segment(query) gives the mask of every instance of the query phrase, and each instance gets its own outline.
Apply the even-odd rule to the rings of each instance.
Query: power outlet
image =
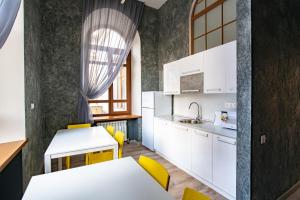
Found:
[[[32,102],[30,106],[31,110],[34,110],[35,106],[34,102],[33,104]]]
[[[261,142],[260,140],[261,144],[265,144],[266,142],[266,135],[261,135],[261,140],[260,138]]]
[[[226,109],[236,109],[236,103],[228,102],[227,101],[224,105]]]

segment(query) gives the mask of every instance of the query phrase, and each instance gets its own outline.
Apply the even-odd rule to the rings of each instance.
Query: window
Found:
[[[119,72],[116,77],[113,83],[107,91],[101,96],[95,99],[89,100],[91,111],[94,117],[101,116],[131,114],[131,56],[129,52],[128,57],[121,67]],[[115,63],[116,60],[120,54],[125,48],[125,44],[124,40],[120,40],[120,35],[116,31],[110,30],[109,33],[104,32],[100,29],[92,33],[92,40],[91,42],[92,48],[90,51],[90,59],[89,70],[93,70],[93,68],[101,66],[108,67],[109,62]],[[115,41],[119,41],[115,45]],[[111,69],[105,69],[109,71]],[[124,41],[124,45],[122,44]]]
[[[190,50],[191,54],[197,53],[234,40],[236,39],[236,0],[195,0],[192,8],[191,15],[190,46]]]

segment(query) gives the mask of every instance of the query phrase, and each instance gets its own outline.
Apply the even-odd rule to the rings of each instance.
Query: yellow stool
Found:
[[[91,124],[75,124],[73,125],[69,125],[68,124],[67,129],[72,129],[83,128],[87,128],[91,127]],[[68,156],[66,158],[66,169],[69,169],[70,168],[71,158],[72,157]],[[85,156],[85,164],[87,164],[87,153]]]
[[[89,153],[88,156],[88,164],[92,164],[106,161],[113,160],[113,151],[111,150],[106,150],[108,151],[97,152]],[[125,134],[123,132],[119,131],[117,131],[114,138],[115,138],[118,143],[118,158],[122,158],[123,147],[125,138]]]
[[[109,125],[106,127],[106,129],[111,136],[114,137],[114,127]]]
[[[170,176],[167,170],[158,162],[148,157],[141,155],[138,162],[156,181],[167,191],[169,186]]]
[[[190,188],[185,188],[182,200],[209,200],[211,199],[207,196],[197,191]]]

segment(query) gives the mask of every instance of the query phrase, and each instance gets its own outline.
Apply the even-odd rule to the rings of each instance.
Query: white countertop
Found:
[[[164,115],[162,116],[154,116],[156,117],[160,119],[161,119],[173,122],[181,125],[184,126],[201,130],[215,134],[232,138],[236,139],[237,135],[237,131],[235,130],[234,130],[223,128],[220,126],[215,126],[212,122],[208,122],[204,121],[203,123],[199,124],[194,124],[182,123],[178,121],[182,119],[187,119],[184,117],[172,115]]]

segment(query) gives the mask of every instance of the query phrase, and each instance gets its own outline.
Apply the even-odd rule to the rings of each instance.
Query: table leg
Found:
[[[62,158],[60,158],[62,157],[58,158],[58,170],[62,170]]]
[[[115,145],[113,149],[113,157],[114,159],[118,159],[118,145]]]
[[[48,173],[52,172],[51,171],[51,159],[50,155],[45,155],[44,158],[44,168],[45,174]]]

